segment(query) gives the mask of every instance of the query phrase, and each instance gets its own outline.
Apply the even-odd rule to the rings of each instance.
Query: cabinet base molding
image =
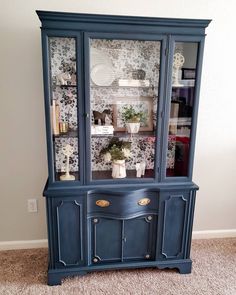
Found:
[[[191,273],[192,263],[192,259],[184,259],[186,260],[180,259],[182,260],[177,260],[158,262],[155,261],[151,262],[144,262],[141,264],[140,262],[134,263],[127,263],[107,265],[91,266],[78,268],[64,269],[48,269],[48,285],[52,286],[57,285],[61,285],[61,281],[67,277],[77,276],[81,276],[85,275],[90,272],[95,271],[115,270],[120,269],[129,269],[152,268],[156,267],[158,269],[177,269],[180,274],[187,274]]]

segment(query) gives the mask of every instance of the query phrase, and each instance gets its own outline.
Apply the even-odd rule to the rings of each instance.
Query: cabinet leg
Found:
[[[192,262],[187,262],[189,263],[184,263],[179,265],[177,268],[178,269],[180,274],[190,274],[191,272],[192,266]]]
[[[61,281],[64,277],[75,276],[83,276],[87,274],[87,272],[85,271],[80,271],[76,273],[76,275],[74,274],[62,275],[50,272],[48,274],[48,285],[50,286],[61,285]]]
[[[158,269],[176,269],[178,270],[180,274],[189,274],[191,273],[192,265],[192,261],[189,259],[188,261],[175,263],[166,264],[162,264],[157,266]]]
[[[61,276],[57,274],[52,273],[48,273],[48,285],[50,286],[61,285],[61,282],[62,276]]]

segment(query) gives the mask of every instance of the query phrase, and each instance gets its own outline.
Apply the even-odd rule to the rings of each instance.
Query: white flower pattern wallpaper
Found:
[[[113,82],[110,86],[100,87],[90,80],[90,94],[91,100],[90,111],[91,123],[94,124],[93,115],[93,110],[101,112],[106,109],[110,110],[110,120],[113,121],[113,113],[114,103],[117,97],[129,98],[130,97],[152,97],[152,115],[153,127],[156,129],[158,97],[158,90],[160,59],[160,42],[156,41],[113,40],[97,39],[90,39],[90,46],[91,50],[99,50],[109,61],[112,66],[114,74]],[[49,39],[51,71],[52,95],[52,99],[56,100],[59,106],[60,111],[59,120],[69,122],[69,129],[74,131],[78,130],[77,113],[78,104],[77,102],[80,98],[76,87],[63,87],[57,85],[57,75],[70,70],[68,66],[76,57],[76,40],[73,38],[64,38],[54,37]],[[154,169],[155,136],[136,136],[132,138],[131,155],[130,159],[126,161],[126,169],[135,169],[135,164],[142,161],[146,161],[146,169]],[[62,147],[67,144],[73,145],[74,152],[70,160],[70,171],[74,172],[78,171],[78,138],[74,137],[55,137],[55,166],[56,172],[62,172],[65,168],[65,157],[62,153]],[[91,165],[93,171],[98,171],[111,170],[111,164],[105,162],[100,154],[101,149],[109,142],[109,137],[99,137],[91,136]],[[132,79],[135,71],[141,69],[145,72],[145,79],[150,81],[149,87],[124,87],[118,86],[118,79]],[[168,168],[173,168],[174,162],[175,145],[173,137],[173,144],[169,141],[168,154]],[[90,69],[91,71],[94,61],[91,53]],[[128,140],[126,132],[124,132],[123,140]]]

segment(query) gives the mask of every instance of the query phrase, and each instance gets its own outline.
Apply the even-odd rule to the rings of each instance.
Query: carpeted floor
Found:
[[[46,285],[47,253],[47,249],[18,250],[12,251],[0,251],[0,295],[8,295],[18,294],[23,295],[27,294],[31,295],[44,294],[60,295],[67,294],[71,295],[76,294],[110,294],[114,295],[127,294],[138,294],[187,295],[236,295],[236,237],[229,239],[201,240],[193,240],[192,251],[193,267],[191,275],[181,275],[174,270],[143,269],[135,270],[129,270],[111,271],[91,273],[85,276],[65,279],[62,285],[50,287]]]

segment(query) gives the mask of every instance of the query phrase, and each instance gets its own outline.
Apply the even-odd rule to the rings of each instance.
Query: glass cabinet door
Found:
[[[90,126],[91,174],[92,180],[134,178],[155,178],[156,141],[157,119],[159,84],[160,54],[161,46],[161,41],[124,40],[120,39],[99,39],[91,38],[89,42],[90,58]]]
[[[171,100],[170,113],[168,137],[167,163],[166,172],[166,177],[177,176],[188,176],[189,157],[193,110],[195,95],[195,85],[197,61],[198,49],[198,42],[175,42],[172,70],[172,83]]]
[[[77,92],[76,49],[76,38],[60,37],[48,37],[49,47],[49,65],[51,88],[50,98],[51,132],[53,146],[54,180],[59,181],[78,180],[79,178],[78,143],[78,128],[77,115],[78,111],[77,96]]]

